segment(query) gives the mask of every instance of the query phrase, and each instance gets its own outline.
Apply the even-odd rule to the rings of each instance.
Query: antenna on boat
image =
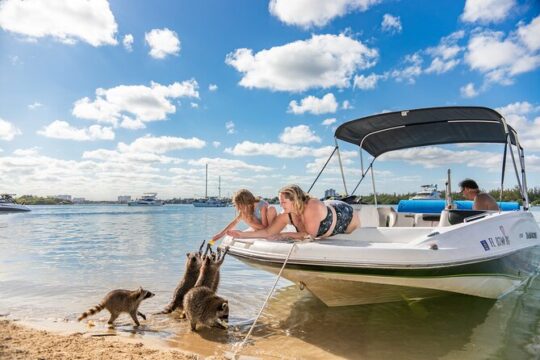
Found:
[[[221,176],[219,176],[218,189],[218,198],[222,199],[221,198]]]

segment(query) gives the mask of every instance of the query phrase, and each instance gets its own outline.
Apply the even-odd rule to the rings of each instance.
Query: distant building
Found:
[[[83,197],[73,197],[72,200],[73,203],[83,203],[87,200]]]
[[[70,195],[56,195],[52,197],[54,197],[54,198],[67,201],[72,201],[72,196]]]
[[[327,189],[324,194],[324,198],[327,198],[336,197],[337,193],[336,195],[336,190],[334,189]]]
[[[121,203],[129,203],[127,202],[131,201],[131,196],[127,195],[121,195],[123,196],[118,196],[118,202]]]

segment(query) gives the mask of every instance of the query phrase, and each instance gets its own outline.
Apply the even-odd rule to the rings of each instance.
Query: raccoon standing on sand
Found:
[[[186,295],[183,302],[184,311],[189,322],[190,322],[191,330],[196,331],[197,324],[200,324],[211,327],[219,327],[223,329],[227,329],[227,325],[229,310],[228,301],[218,296],[209,288],[205,286],[192,288]]]
[[[131,317],[136,325],[139,326],[140,324],[137,318],[137,315],[141,316],[146,321],[146,316],[137,310],[143,300],[153,297],[155,294],[140,287],[139,289],[134,291],[121,289],[111,290],[99,304],[83,313],[77,320],[80,321],[87,317],[95,314],[106,308],[111,313],[108,323],[111,327],[113,323],[122,312],[128,313]]]
[[[183,278],[176,288],[172,299],[168,305],[162,311],[156,314],[168,314],[172,312],[178,308],[182,307],[184,297],[189,290],[193,288],[199,276],[200,271],[201,267],[201,256],[200,252],[193,252],[191,253],[187,253],[187,259],[185,267],[185,272]]]

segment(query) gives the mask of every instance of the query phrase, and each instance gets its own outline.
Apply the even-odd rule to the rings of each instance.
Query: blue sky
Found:
[[[538,1],[496,0],[438,1],[355,0],[183,1],[94,0],[37,1],[3,0],[0,5],[0,192],[42,195],[69,194],[94,200],[114,200],[119,195],[136,195],[155,190],[161,198],[203,196],[205,164],[209,163],[209,195],[216,195],[219,175],[224,196],[243,186],[262,196],[275,196],[279,187],[292,182],[308,188],[333,148],[333,130],[343,122],[376,113],[436,106],[469,105],[497,108],[518,131],[526,152],[529,188],[540,184],[540,6]],[[499,187],[502,145],[422,147],[388,154],[374,162],[378,192],[415,192],[424,182],[443,185],[448,167],[454,173],[454,189],[462,177],[474,177],[485,190]],[[349,191],[358,179],[360,168],[357,148],[343,144],[342,151]],[[311,193],[319,197],[327,187],[344,192],[337,165],[333,160]],[[360,186],[359,194],[371,193],[371,183]],[[513,173],[507,172],[508,186],[515,184]]]

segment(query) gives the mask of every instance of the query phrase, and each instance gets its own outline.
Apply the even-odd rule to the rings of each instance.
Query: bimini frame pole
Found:
[[[508,140],[509,134],[507,134],[507,136],[504,148],[503,156],[503,160],[501,178],[501,182],[500,197],[499,201],[502,202],[503,198],[503,192],[505,173],[506,161],[508,144]]]
[[[520,179],[520,174],[518,170],[516,161],[512,147],[510,132],[507,125],[506,120],[501,116],[501,120],[504,126],[505,132],[507,135],[507,142],[511,156],[518,186],[522,197],[524,209],[527,208],[528,210],[528,196],[526,187],[526,183],[522,184],[522,182]],[[520,156],[520,160],[521,174],[524,179],[524,162],[521,158],[523,149],[521,147],[518,138],[517,133],[513,132],[514,138],[516,143],[516,147],[518,151],[518,155]]]
[[[370,165],[370,169],[372,181],[373,192],[374,196],[374,204],[376,208],[378,206],[377,199],[377,194],[375,184],[374,172],[373,167],[373,161]]]
[[[522,146],[520,145],[519,140],[517,134],[514,133],[516,140],[517,147],[518,151],[518,155],[520,159],[521,171],[522,180],[523,188],[523,206],[524,210],[528,210],[529,208],[528,187],[527,189],[526,174],[525,165],[524,150]]]
[[[350,195],[348,193],[348,192],[345,179],[344,171],[343,169],[341,157],[338,144],[337,142],[337,138],[335,136],[335,141],[336,147],[334,148],[338,150],[337,151],[339,163],[343,183],[346,196]]]
[[[321,170],[315,179],[310,187],[307,192],[309,193],[312,189],[318,179],[335,153],[338,149],[337,143],[336,146],[329,157]]]
[[[363,171],[363,165],[362,168],[362,174],[360,180],[359,180],[351,194],[351,195],[355,195],[354,194],[359,186],[360,185],[367,174],[368,172],[371,168],[375,159],[373,159],[373,160],[368,167],[366,171]]]

